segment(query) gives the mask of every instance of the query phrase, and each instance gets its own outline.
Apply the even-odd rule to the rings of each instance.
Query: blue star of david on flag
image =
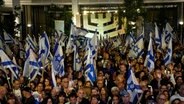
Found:
[[[133,51],[137,53],[139,51],[139,47],[136,45],[134,46],[133,47]]]
[[[135,88],[133,81],[132,80],[129,84],[128,82],[129,87],[128,85],[128,90],[131,90],[133,93],[133,91]]]
[[[58,55],[54,57],[56,57],[55,60],[56,61],[60,62],[63,58],[63,57],[58,54]]]
[[[54,50],[55,54],[52,62],[53,68],[55,72],[56,73],[60,75],[61,76],[65,75],[64,74],[64,57],[61,44],[60,42],[56,42]]]
[[[128,74],[127,77],[128,77],[127,84],[127,90],[129,93],[131,97],[130,102],[133,104],[137,104],[138,100],[140,96],[141,93],[142,95],[142,91],[140,86],[135,76],[133,71],[132,70],[130,65],[127,73]]]

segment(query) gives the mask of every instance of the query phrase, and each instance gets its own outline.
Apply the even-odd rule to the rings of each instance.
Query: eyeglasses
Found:
[[[164,100],[165,101],[167,99],[161,98],[158,99],[160,100]]]

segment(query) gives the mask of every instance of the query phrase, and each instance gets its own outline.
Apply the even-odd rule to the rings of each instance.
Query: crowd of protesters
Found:
[[[84,75],[84,70],[78,71],[74,71],[73,66],[73,54],[68,55],[70,56],[65,56],[65,75],[61,77],[58,76],[56,77],[57,87],[53,87],[51,77],[51,66],[49,63],[43,70],[42,75],[38,75],[34,80],[30,81],[29,78],[23,77],[21,73],[19,78],[12,80],[11,73],[7,68],[6,75],[4,71],[0,70],[0,104],[130,104],[131,95],[126,91],[127,71],[130,64],[140,85],[143,92],[140,98],[138,103],[143,104],[180,104],[184,103],[184,82],[183,78],[184,58],[182,50],[183,50],[183,47],[173,42],[173,54],[172,63],[166,66],[164,65],[163,60],[164,54],[155,50],[155,68],[152,72],[148,72],[148,68],[144,67],[144,63],[145,55],[141,57],[137,58],[130,58],[127,56],[127,52],[123,53],[118,50],[111,47],[107,49],[103,47],[99,48],[96,61],[96,65],[97,79],[93,84],[89,81],[87,81]],[[23,68],[25,59],[20,58],[19,53],[19,45],[14,45],[11,47],[14,51],[14,56],[16,56],[16,60],[18,65]],[[84,52],[82,49],[79,53],[80,57],[84,57]]]

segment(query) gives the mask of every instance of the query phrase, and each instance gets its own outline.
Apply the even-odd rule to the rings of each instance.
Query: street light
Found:
[[[32,24],[27,24],[28,30],[28,34],[32,33],[31,32],[31,28]]]
[[[183,25],[183,21],[180,21],[179,24],[182,25]]]

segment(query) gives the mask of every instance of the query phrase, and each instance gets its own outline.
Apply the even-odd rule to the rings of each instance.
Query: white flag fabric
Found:
[[[164,58],[164,62],[165,66],[169,64],[170,62],[171,64],[172,58],[172,51],[173,53],[172,46],[172,38],[170,38],[168,45],[166,54]]]
[[[55,87],[57,86],[56,83],[55,75],[56,76],[57,75],[61,77],[62,75],[63,77],[65,73],[64,68],[64,57],[62,47],[61,43],[62,44],[60,41],[58,41],[55,43],[54,52],[56,54],[54,54],[52,62],[52,82]]]
[[[161,42],[162,44],[162,38],[160,32],[159,34],[159,29],[156,23],[155,24],[155,43],[157,47],[157,50],[160,51],[161,49],[161,44],[162,46]]]
[[[4,30],[4,39],[5,43],[14,43],[14,41],[13,37]]]
[[[10,70],[15,78],[18,78],[18,72],[17,74],[18,70],[17,64],[16,66],[12,61],[2,49],[0,49],[0,53],[1,65],[3,68],[3,69],[7,68],[10,69]]]
[[[81,71],[82,69],[82,60],[79,56],[79,51],[77,47],[76,46],[75,44],[74,47],[74,70],[77,71]]]
[[[131,48],[128,54],[129,57],[137,58],[143,55],[144,51],[144,29],[141,35],[138,35],[140,36],[136,39],[135,43],[132,43],[130,47],[131,47]]]
[[[86,62],[85,70],[86,68],[85,73],[86,80],[90,81],[92,85],[94,85],[94,81],[96,81],[96,74],[95,70],[94,65],[92,54],[92,49],[91,51],[90,47],[88,47],[87,52],[87,57],[85,62]]]
[[[40,66],[40,67],[44,67],[46,64],[47,59],[50,53],[50,45],[48,37],[46,33],[44,32],[39,41],[39,55],[38,62]]]
[[[27,44],[34,50],[35,53],[37,50],[37,46],[36,42],[32,39],[30,35],[28,34],[26,38],[26,40]]]
[[[153,43],[152,34],[151,32],[150,34],[150,38],[148,48],[146,57],[145,61],[144,66],[147,67],[150,72],[155,68],[154,61],[153,47],[152,41]]]
[[[127,85],[127,90],[129,93],[131,98],[130,101],[132,104],[137,104],[140,99],[140,97],[143,92],[135,76],[133,71],[132,70],[131,65],[128,70],[128,71],[127,75],[128,73],[127,78],[128,76]]]
[[[168,45],[170,38],[173,38],[173,32],[172,34],[173,30],[173,29],[168,22],[167,24],[166,22],[165,33],[165,41]]]
[[[66,51],[67,55],[68,55],[73,52],[74,44],[74,38],[76,35],[76,31],[77,29],[72,23],[71,26],[70,34],[66,48]]]
[[[37,75],[38,75],[40,67],[36,58],[36,54],[33,52],[32,47],[31,49],[29,45],[27,45],[26,52],[26,60],[24,65],[23,76],[24,76],[30,79],[30,80],[34,80]]]
[[[166,41],[165,39],[166,35],[164,31],[166,30],[164,28],[163,31],[161,41],[162,39],[161,43],[162,41],[161,45],[162,43],[161,47],[164,51],[166,47],[167,46]]]

